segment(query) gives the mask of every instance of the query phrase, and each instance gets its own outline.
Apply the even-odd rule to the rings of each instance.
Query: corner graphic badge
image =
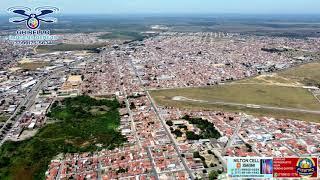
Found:
[[[42,29],[40,31],[40,25],[43,23],[56,23],[57,19],[53,17],[47,16],[59,11],[59,9],[54,7],[38,7],[33,10],[27,7],[12,7],[8,9],[8,13],[16,15],[16,16],[9,19],[9,22],[16,24],[26,23],[27,29],[21,29],[17,30],[15,36],[9,36],[9,40],[14,42],[15,44],[26,45],[46,45],[53,44],[58,39],[57,36],[50,35],[50,30],[46,30]]]
[[[313,177],[311,176],[315,173],[317,173],[317,169],[315,161],[311,158],[300,158],[298,162],[297,161],[296,170],[297,172],[300,176],[305,177]]]
[[[47,18],[44,16],[58,11],[60,10],[58,8],[50,7],[42,7],[36,8],[34,12],[31,12],[31,9],[26,7],[13,7],[8,9],[8,12],[11,12],[20,15],[20,17],[14,17],[9,19],[10,22],[15,23],[21,23],[26,22],[26,26],[30,29],[36,29],[40,27],[40,23],[42,22],[49,23],[53,23],[57,22],[57,19],[55,18],[49,17]]]

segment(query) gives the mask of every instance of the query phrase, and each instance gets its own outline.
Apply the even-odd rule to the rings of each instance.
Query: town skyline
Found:
[[[197,14],[206,14],[210,13],[217,14],[260,14],[319,14],[320,1],[312,0],[285,0],[281,1],[269,0],[262,0],[258,1],[252,0],[238,0],[216,1],[204,0],[200,3],[195,0],[186,0],[188,1],[176,0],[172,1],[166,0],[152,0],[154,1],[138,0],[131,1],[127,0],[113,0],[105,1],[97,0],[87,1],[83,0],[77,1],[77,8],[74,8],[74,2],[58,0],[53,2],[45,0],[28,0],[23,2],[16,0],[2,0],[0,4],[3,8],[0,14],[5,14],[8,7],[17,6],[35,7],[44,6],[54,6],[60,8],[64,13],[71,14],[143,14],[147,13],[156,14],[181,14],[188,13]]]

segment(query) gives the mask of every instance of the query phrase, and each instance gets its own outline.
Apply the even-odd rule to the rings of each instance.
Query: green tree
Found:
[[[197,140],[201,139],[201,136],[198,135],[191,131],[187,131],[186,134],[188,140]]]
[[[193,152],[193,157],[196,158],[200,158],[201,157],[199,152],[197,151],[195,152]]]
[[[172,132],[173,133],[178,137],[182,137],[183,133],[179,130],[181,129],[177,129]]]
[[[219,174],[217,171],[211,171],[209,174],[209,180],[216,180],[218,178]]]
[[[135,102],[131,102],[130,107],[131,110],[136,108],[135,104],[133,103]]]
[[[166,124],[169,126],[173,126],[173,122],[171,120],[167,120],[169,121],[166,121]]]

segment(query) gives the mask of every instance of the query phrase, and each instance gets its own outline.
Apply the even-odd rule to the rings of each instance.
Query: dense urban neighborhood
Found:
[[[234,33],[212,32],[185,33],[179,32],[166,32],[167,26],[153,25],[151,30],[160,29],[164,32],[145,32],[150,35],[142,41],[129,41],[98,38],[105,33],[81,33],[63,35],[62,44],[49,47],[12,46],[6,42],[1,42],[0,102],[0,141],[0,179],[28,179],[45,177],[49,180],[63,179],[208,179],[213,176],[223,178],[227,169],[227,157],[316,157],[320,155],[320,109],[320,81],[308,75],[301,79],[307,72],[296,77],[284,78],[277,74],[286,73],[287,69],[304,67],[313,62],[313,67],[320,67],[317,61],[320,56],[320,38],[299,39],[248,35]],[[298,106],[268,103],[262,92],[260,104],[243,103],[221,98],[214,99],[191,96],[172,91],[187,88],[211,88],[235,85],[265,85],[266,86],[293,89],[304,94],[299,97],[292,96],[296,101],[306,98],[306,106],[302,102]],[[69,44],[82,44],[81,49],[61,50]],[[277,112],[281,116],[270,113],[266,110]],[[101,44],[94,48],[88,44]],[[304,119],[305,112],[309,118]]]

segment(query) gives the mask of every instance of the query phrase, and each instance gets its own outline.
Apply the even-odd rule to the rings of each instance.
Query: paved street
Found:
[[[138,74],[135,67],[132,62],[132,58],[130,62],[135,72],[136,75],[139,79],[140,83],[144,90],[147,95],[148,98],[158,118],[161,122],[167,134],[174,146],[175,150],[177,153],[185,169],[188,173],[192,180],[195,179],[195,178],[191,170],[186,163],[185,159],[182,156],[179,150],[177,143],[176,143],[174,138],[167,127],[164,120],[159,113],[158,110],[149,93],[143,85],[141,78]]]

